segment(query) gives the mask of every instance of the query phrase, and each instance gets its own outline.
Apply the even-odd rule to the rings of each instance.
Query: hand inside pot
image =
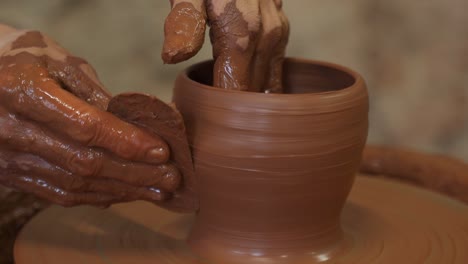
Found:
[[[168,162],[170,154],[168,146],[163,139],[142,129],[123,121],[106,111],[111,96],[99,81],[93,68],[84,60],[73,56],[48,37],[37,31],[21,31],[0,24],[0,183],[34,194],[49,201],[66,206],[84,204],[107,206],[112,203],[141,199],[156,202],[165,200],[180,185],[181,177],[176,167]]]
[[[166,20],[165,27],[165,39],[162,56],[165,63],[177,63],[188,59],[195,55],[203,45],[206,25],[210,25],[210,36],[213,47],[213,55],[215,62],[213,76],[213,86],[227,89],[246,90],[260,92],[274,92],[278,93],[282,91],[282,66],[289,34],[289,26],[288,21],[282,9],[282,0],[171,0],[172,10]]]

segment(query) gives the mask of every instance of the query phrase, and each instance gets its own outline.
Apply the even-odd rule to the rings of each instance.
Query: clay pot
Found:
[[[212,62],[205,62],[193,66],[179,76],[175,85],[173,100],[184,117],[192,150],[197,180],[200,207],[188,241],[194,252],[206,259],[213,261],[231,260],[234,264],[253,259],[275,261],[283,256],[302,255],[340,250],[343,242],[340,224],[340,213],[353,183],[355,173],[359,166],[368,128],[368,97],[364,81],[360,75],[344,67],[328,63],[297,59],[286,59],[284,71],[285,94],[267,94],[225,90],[212,87]]]
[[[150,203],[139,201],[112,206],[107,211],[85,206],[69,209],[52,206],[38,215],[23,228],[15,245],[15,261],[19,264],[40,263],[61,264],[65,258],[72,264],[112,262],[125,263],[257,264],[369,263],[467,263],[466,238],[468,211],[466,206],[426,190],[376,177],[358,177],[343,209],[344,204],[350,190],[366,139],[368,102],[364,82],[358,74],[340,66],[320,62],[290,59],[285,62],[285,85],[287,94],[265,94],[229,91],[207,86],[211,81],[212,64],[208,62],[193,66],[179,76],[176,84],[174,100],[186,120],[196,173],[192,182],[178,190],[182,201],[200,200],[198,214],[180,214],[161,209]],[[464,199],[466,164],[441,156],[431,156],[368,146],[362,169],[382,176],[403,179]],[[168,115],[161,112],[161,103],[155,97],[132,94],[114,98],[124,110],[116,111],[125,120],[139,124],[155,133]],[[171,135],[166,131],[165,138],[182,141],[179,134]],[[169,123],[170,127],[181,129],[178,122]],[[183,147],[189,148],[182,135]]]

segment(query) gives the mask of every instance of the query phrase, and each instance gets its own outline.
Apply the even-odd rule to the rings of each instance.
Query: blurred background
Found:
[[[408,147],[421,151],[449,154],[468,161],[468,12],[468,0],[387,1],[381,0],[321,0],[284,0],[284,8],[290,20],[292,30],[287,55],[329,61],[352,67],[363,75],[367,81],[371,98],[370,127],[369,142]],[[0,0],[0,22],[20,28],[37,29],[45,32],[77,56],[85,57],[97,70],[103,82],[114,94],[125,91],[140,91],[154,94],[167,101],[171,98],[172,83],[179,71],[195,62],[211,58],[211,47],[207,44],[199,54],[189,62],[178,65],[163,65],[160,55],[163,39],[163,25],[165,17],[169,10],[169,0],[50,0],[46,1],[28,0]]]

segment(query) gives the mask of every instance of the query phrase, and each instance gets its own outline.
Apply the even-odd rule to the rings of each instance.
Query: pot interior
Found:
[[[283,79],[284,94],[318,93],[338,91],[350,87],[355,83],[357,78],[355,74],[346,69],[336,65],[325,63],[312,63],[299,59],[288,58],[284,60]],[[192,67],[187,73],[189,78],[194,81],[211,87],[213,83],[213,61],[206,61],[198,67]]]

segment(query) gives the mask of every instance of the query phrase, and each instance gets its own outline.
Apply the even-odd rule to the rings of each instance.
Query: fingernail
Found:
[[[158,201],[162,201],[168,199],[169,195],[165,192],[159,189],[154,188],[150,187],[148,188],[149,192],[147,194],[149,199],[151,200]]]
[[[165,191],[172,192],[173,192],[179,188],[181,181],[181,176],[178,170],[174,167],[173,167],[169,169],[169,170],[163,177],[160,183],[160,188]]]
[[[168,150],[162,147],[155,147],[157,148],[150,149],[146,154],[146,158],[147,162],[154,163],[163,163],[167,162],[169,158],[169,155]]]

